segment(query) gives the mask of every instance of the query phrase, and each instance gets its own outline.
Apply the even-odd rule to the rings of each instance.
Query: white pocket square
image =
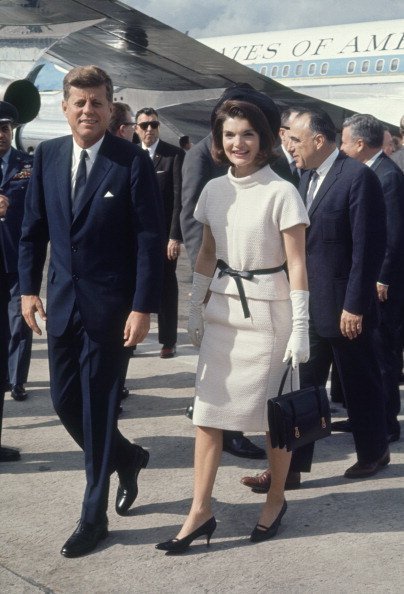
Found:
[[[109,190],[104,196],[104,198],[110,198],[114,197],[114,196]]]

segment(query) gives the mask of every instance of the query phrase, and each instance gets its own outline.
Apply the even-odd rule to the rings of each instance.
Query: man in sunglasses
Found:
[[[178,285],[176,275],[177,260],[180,253],[182,238],[180,226],[181,195],[182,177],[181,170],[185,154],[183,150],[173,145],[167,143],[159,139],[160,127],[157,112],[152,108],[144,107],[137,112],[135,118],[136,123],[135,130],[139,137],[143,149],[148,151],[156,172],[160,190],[163,199],[165,214],[167,241],[164,271],[164,282],[161,306],[158,318],[158,339],[162,346],[160,354],[161,358],[172,358],[176,351],[178,314]]]

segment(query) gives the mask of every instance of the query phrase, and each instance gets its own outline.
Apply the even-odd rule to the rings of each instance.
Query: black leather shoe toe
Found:
[[[21,459],[20,453],[17,449],[0,446],[0,462],[8,462],[17,461]]]
[[[341,432],[352,432],[352,427],[349,419],[345,420],[335,421],[331,422],[331,429],[332,431]]]
[[[266,457],[266,453],[265,450],[257,446],[253,443],[247,438],[243,435],[239,436],[233,437],[229,439],[225,437],[223,443],[223,451],[224,451],[238,457],[254,459],[262,459]]]
[[[66,557],[71,558],[80,557],[94,550],[98,544],[100,540],[105,539],[108,535],[108,521],[106,520],[98,524],[91,524],[82,520],[80,520],[76,529],[63,546],[61,550],[61,554]]]
[[[28,394],[25,390],[23,384],[16,384],[12,386],[11,393],[11,395],[15,401],[23,401],[27,399],[28,395]]]
[[[119,480],[120,481],[117,490],[115,508],[117,514],[122,516],[126,514],[136,499],[138,492],[137,478],[139,473],[142,468],[146,468],[149,460],[149,452],[138,446],[134,446],[135,449],[133,461],[124,468],[118,470]]]

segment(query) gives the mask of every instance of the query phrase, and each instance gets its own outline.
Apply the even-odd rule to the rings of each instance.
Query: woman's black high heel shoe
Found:
[[[216,521],[213,515],[209,520],[202,525],[187,536],[181,539],[172,539],[155,545],[155,548],[161,550],[174,553],[183,553],[196,538],[206,535],[207,542],[207,546],[209,546],[211,537],[216,527]]]
[[[268,527],[264,526],[260,524],[256,524],[256,525],[252,532],[250,537],[250,541],[254,543],[261,542],[269,539],[275,536],[277,533],[281,520],[287,509],[287,504],[285,500],[279,513],[277,517],[272,524]]]

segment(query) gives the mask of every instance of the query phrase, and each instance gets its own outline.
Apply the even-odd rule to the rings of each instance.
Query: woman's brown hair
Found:
[[[223,165],[230,163],[224,152],[223,145],[223,124],[227,118],[240,118],[248,120],[252,128],[256,131],[259,136],[260,142],[260,149],[256,159],[257,165],[262,166],[268,163],[273,154],[273,148],[275,143],[275,139],[267,119],[262,111],[255,105],[249,102],[237,100],[229,100],[224,102],[217,112],[213,122],[212,133],[212,143],[211,154],[216,164]]]

